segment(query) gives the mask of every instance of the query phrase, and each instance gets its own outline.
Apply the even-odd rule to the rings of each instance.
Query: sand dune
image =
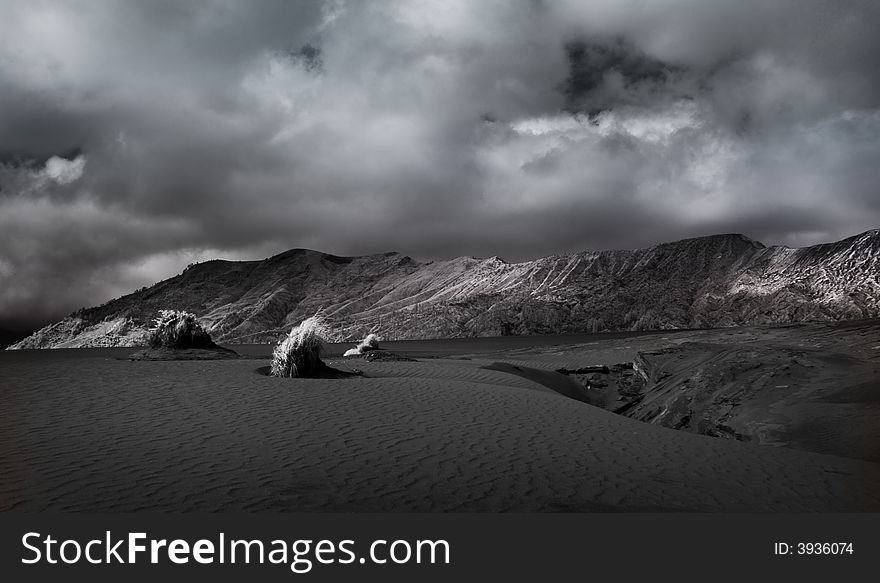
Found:
[[[686,431],[877,462],[880,461],[880,426],[875,422],[880,411],[880,322],[873,320],[730,329],[682,331],[625,338],[611,338],[597,342],[492,351],[471,356],[488,357],[525,370],[577,369],[586,365],[607,364],[635,361],[648,382],[632,385],[628,378],[615,378],[615,374],[574,376],[583,382],[592,377],[610,386],[588,390],[585,401],[645,422]],[[533,374],[532,379],[547,383]]]
[[[495,358],[421,360],[417,362],[356,362],[366,377],[329,380],[276,379],[255,372],[266,360],[163,362],[127,362],[124,349],[2,353],[2,449],[0,453],[0,510],[73,511],[308,511],[831,511],[880,510],[880,465],[784,448],[763,447],[680,432],[628,419],[557,394],[525,378],[483,368]]]

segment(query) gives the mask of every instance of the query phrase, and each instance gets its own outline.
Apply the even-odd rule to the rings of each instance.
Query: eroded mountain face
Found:
[[[840,320],[880,316],[880,229],[833,243],[803,248],[767,247],[741,235],[718,235],[662,244],[647,249],[575,253],[520,263],[462,257],[446,261],[420,262],[396,253],[344,258],[307,250],[292,250],[261,261],[233,262],[217,260],[191,266],[179,275],[95,308],[83,309],[15,344],[13,348],[37,348],[144,345],[147,327],[160,308],[195,312],[216,341],[224,343],[274,343],[297,323],[321,310],[333,325],[336,341],[350,341],[374,330],[386,340],[710,327],[817,320]]]

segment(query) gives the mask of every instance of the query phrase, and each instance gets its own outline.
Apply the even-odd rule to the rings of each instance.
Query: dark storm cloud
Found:
[[[650,99],[652,91],[668,91],[668,80],[674,72],[673,66],[646,56],[620,38],[603,41],[572,40],[564,45],[570,71],[562,87],[566,100],[566,110],[572,113],[588,113],[592,118],[609,108],[633,104],[633,97],[639,96],[641,102]]]
[[[218,2],[61,2],[6,2],[0,22],[0,325],[49,319],[170,276],[191,260],[215,257],[260,258],[297,245],[346,255],[397,250],[422,258],[497,254],[511,260],[564,251],[640,246],[692,235],[738,231],[770,243],[807,244],[848,235],[880,224],[880,74],[880,5],[870,0],[667,0],[662,2],[566,1]]]

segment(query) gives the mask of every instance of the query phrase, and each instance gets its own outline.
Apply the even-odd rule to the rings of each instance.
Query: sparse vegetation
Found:
[[[344,354],[344,356],[356,356],[364,354],[366,352],[374,351],[379,349],[379,343],[380,339],[378,335],[370,332],[355,348],[347,350]]]
[[[288,336],[281,341],[274,350],[270,372],[271,376],[290,378],[296,378],[317,376],[327,367],[320,358],[328,331],[326,324],[318,314],[305,320],[300,324],[292,329]]]
[[[160,311],[149,334],[149,346],[154,349],[163,348],[179,349],[202,348],[216,348],[208,333],[198,321],[194,314],[184,311],[166,309]]]
[[[364,339],[357,347],[362,351],[375,350],[379,348],[379,342],[380,338],[375,334],[372,333],[367,335]]]

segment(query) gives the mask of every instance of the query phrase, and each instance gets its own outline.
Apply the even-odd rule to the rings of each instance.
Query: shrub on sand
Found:
[[[207,332],[198,321],[195,315],[186,311],[172,310],[160,310],[159,315],[155,320],[154,324],[149,333],[149,346],[154,349],[163,348],[179,349],[200,348],[215,348],[216,346]]]
[[[370,351],[379,350],[379,342],[380,338],[374,333],[370,333],[354,348],[347,350],[344,354],[344,356],[358,356]]]
[[[380,338],[374,333],[369,333],[362,341],[358,346],[358,349],[362,352],[370,351],[371,350],[375,350],[379,348],[379,342]]]
[[[327,326],[321,318],[316,315],[305,320],[291,330],[290,334],[279,343],[274,350],[271,368],[271,376],[290,378],[317,376],[326,366],[320,358],[327,332]]]

